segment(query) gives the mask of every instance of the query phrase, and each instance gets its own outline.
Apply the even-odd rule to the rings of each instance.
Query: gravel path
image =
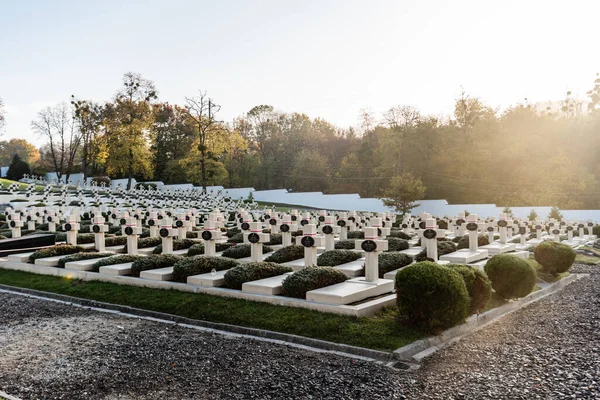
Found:
[[[573,283],[560,292],[517,312],[428,358],[420,369],[413,373],[400,372],[372,363],[246,339],[226,337],[158,323],[113,315],[14,295],[0,294],[0,390],[25,399],[364,399],[474,399],[491,398],[514,399],[600,399],[600,267],[575,266],[573,272],[591,272],[590,278]]]

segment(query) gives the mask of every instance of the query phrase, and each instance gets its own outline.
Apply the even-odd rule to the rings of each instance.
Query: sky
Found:
[[[110,100],[120,87],[123,74],[131,70],[155,82],[161,100],[182,104],[185,98],[203,90],[221,107],[220,119],[228,121],[263,103],[282,111],[303,112],[312,117],[321,117],[340,127],[357,126],[360,109],[370,109],[378,119],[392,105],[414,105],[424,114],[449,115],[462,86],[467,93],[501,109],[527,100],[531,103],[561,100],[569,90],[582,99],[600,70],[600,41],[597,29],[600,0],[522,0],[518,1],[464,0],[253,0],[169,0],[104,0],[100,1],[78,0],[0,0],[0,91],[7,113],[3,139],[21,137],[41,146],[40,139],[30,130],[30,123],[41,109],[70,99],[70,95],[98,101]]]

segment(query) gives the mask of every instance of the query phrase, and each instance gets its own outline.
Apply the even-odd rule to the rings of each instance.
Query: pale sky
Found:
[[[600,0],[539,1],[437,0],[272,0],[266,1],[106,0],[99,1],[77,0],[0,0],[0,97],[4,99],[8,113],[4,138],[22,137],[41,145],[30,129],[30,123],[40,109],[70,98],[71,93],[82,99],[109,100],[120,87],[123,73],[134,71],[155,82],[161,99],[176,104],[203,88],[217,104],[222,104],[221,119],[228,121],[259,104],[270,104],[283,111],[305,112],[312,117],[321,117],[341,127],[356,126],[360,108],[369,108],[379,117],[390,105],[412,104],[424,113],[450,114],[461,87],[493,106],[503,108],[527,98],[532,102],[563,99],[567,89],[584,98],[600,68],[598,23]]]

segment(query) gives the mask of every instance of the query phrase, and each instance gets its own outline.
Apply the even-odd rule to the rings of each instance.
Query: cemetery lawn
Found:
[[[373,316],[360,318],[323,313],[310,310],[228,298],[204,294],[138,287],[95,281],[83,281],[51,276],[40,275],[26,272],[0,269],[0,284],[26,288],[137,308],[176,315],[192,319],[236,325],[291,334],[338,343],[384,351],[391,351],[427,336],[422,333],[405,326],[397,322],[397,308],[391,308]]]
[[[600,262],[600,258],[592,256],[577,253],[579,254],[576,255],[575,262],[576,264],[595,265],[599,263]]]
[[[11,180],[2,178],[0,178],[0,181],[1,187],[5,189],[12,184],[15,183],[19,185],[19,190],[24,190],[30,185],[16,181]],[[36,186],[36,190],[43,190],[44,188],[43,186],[37,185]]]
[[[315,208],[299,205],[288,204],[280,203],[266,202],[260,201],[256,201],[257,204],[262,207],[263,206],[271,207],[272,206],[274,207],[275,211],[282,212],[288,212],[293,209],[304,210],[318,210]]]

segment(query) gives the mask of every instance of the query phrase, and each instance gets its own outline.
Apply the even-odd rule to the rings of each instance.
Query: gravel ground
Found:
[[[0,390],[23,399],[362,399],[496,399],[558,399],[563,398],[600,399],[600,267],[575,266],[573,272],[591,272],[590,278],[573,283],[563,290],[515,313],[429,357],[420,369],[410,373],[393,370],[377,364],[246,339],[226,337],[158,323],[113,315],[14,295],[0,294]]]

